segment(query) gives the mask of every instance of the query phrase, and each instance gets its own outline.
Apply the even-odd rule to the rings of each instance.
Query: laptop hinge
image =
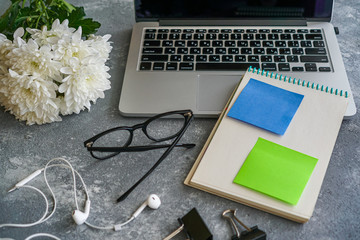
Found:
[[[207,20],[209,19],[203,20],[175,20],[173,19],[169,20],[163,19],[159,21],[159,25],[162,26],[306,26],[308,22],[304,19],[290,20],[286,19],[278,20],[258,20],[260,19],[252,20]]]

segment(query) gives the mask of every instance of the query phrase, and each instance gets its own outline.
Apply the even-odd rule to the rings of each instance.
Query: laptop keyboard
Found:
[[[330,72],[332,70],[327,49],[325,44],[324,35],[321,29],[282,28],[276,29],[252,29],[228,28],[224,29],[218,28],[162,28],[144,28],[141,53],[138,70],[143,71],[240,71],[246,70],[249,66],[260,68],[265,71],[304,72]]]

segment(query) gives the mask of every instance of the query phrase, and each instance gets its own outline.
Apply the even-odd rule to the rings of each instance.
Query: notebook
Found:
[[[191,0],[162,1],[154,0],[134,0],[136,22],[133,28],[120,96],[119,107],[120,113],[125,116],[148,116],[176,109],[192,109],[196,117],[218,117],[234,88],[245,71],[250,66],[310,81],[336,89],[342,89],[350,92],[349,104],[345,116],[349,117],[355,114],[356,109],[334,29],[330,23],[333,9],[333,0],[285,1],[275,1],[213,0],[209,1]]]
[[[299,79],[277,74],[249,68],[229,100],[190,172],[185,180],[185,184],[216,195],[236,201],[297,222],[307,222],[312,215],[331,156],[349,99],[346,92]],[[268,90],[269,86],[287,93],[276,93],[271,96],[262,98],[263,103],[256,99],[256,95]],[[238,109],[238,104],[253,104],[253,110],[247,110],[246,106]],[[247,103],[242,102],[242,94],[251,93]],[[240,114],[244,109],[253,119],[246,119]],[[251,91],[251,86],[255,81],[258,92]],[[269,124],[265,122],[277,121],[281,127]],[[269,116],[263,121],[256,121],[264,114]],[[275,112],[276,117],[271,117],[268,112]],[[269,102],[276,103],[274,107],[269,106]],[[264,84],[264,89],[257,84]]]

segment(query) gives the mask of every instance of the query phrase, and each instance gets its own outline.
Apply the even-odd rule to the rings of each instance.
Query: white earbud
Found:
[[[77,225],[80,225],[84,223],[88,217],[90,212],[90,200],[87,200],[85,204],[85,211],[83,212],[79,210],[74,210],[72,216]]]
[[[147,206],[155,210],[159,208],[161,204],[160,198],[156,195],[155,194],[151,194],[145,202],[136,210],[132,216],[132,217],[136,218],[145,208]]]

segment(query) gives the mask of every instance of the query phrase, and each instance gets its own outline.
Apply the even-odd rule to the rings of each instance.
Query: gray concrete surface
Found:
[[[94,230],[84,225],[76,226],[72,220],[71,213],[75,207],[70,178],[66,171],[55,170],[50,180],[58,200],[58,210],[50,220],[35,227],[25,228],[0,228],[0,238],[24,239],[29,235],[40,232],[51,233],[63,239],[161,239],[178,227],[177,219],[187,213],[191,208],[196,207],[213,233],[215,239],[230,239],[233,233],[226,221],[222,219],[221,214],[227,208],[237,208],[242,220],[250,226],[257,225],[267,233],[269,239],[319,239],[323,240],[338,239],[360,239],[360,152],[359,135],[360,129],[359,114],[349,120],[343,122],[312,218],[306,224],[299,224],[240,204],[185,186],[183,182],[215,123],[215,119],[195,119],[181,141],[198,145],[192,150],[174,150],[162,164],[122,203],[115,203],[116,198],[147,170],[152,163],[160,156],[160,151],[153,151],[146,153],[125,153],[120,156],[101,162],[92,158],[83,146],[83,141],[95,134],[111,127],[136,124],[143,119],[125,118],[119,115],[118,108],[119,94],[123,77],[132,26],[134,22],[133,5],[131,0],[109,0],[105,1],[85,0],[70,1],[77,6],[84,6],[88,17],[92,17],[103,25],[97,34],[112,34],[113,50],[109,61],[112,89],[105,92],[105,99],[101,99],[88,111],[66,117],[60,122],[38,126],[28,126],[23,122],[19,122],[0,107],[0,224],[9,222],[20,223],[32,222],[42,216],[45,205],[41,197],[29,190],[19,190],[9,194],[7,190],[20,180],[43,166],[53,157],[63,157],[69,160],[82,175],[89,188],[92,204],[89,222],[100,225],[108,225],[125,221],[143,202],[151,192],[158,194],[163,202],[157,211],[147,209],[133,222],[118,232]],[[339,43],[356,103],[360,107],[360,74],[359,70],[360,56],[360,2],[356,0],[338,0],[335,4],[335,9],[332,23],[340,29]],[[41,176],[29,183],[42,189],[49,196]],[[9,0],[0,0],[0,14],[4,11],[9,4]],[[183,234],[174,239],[185,239]]]

